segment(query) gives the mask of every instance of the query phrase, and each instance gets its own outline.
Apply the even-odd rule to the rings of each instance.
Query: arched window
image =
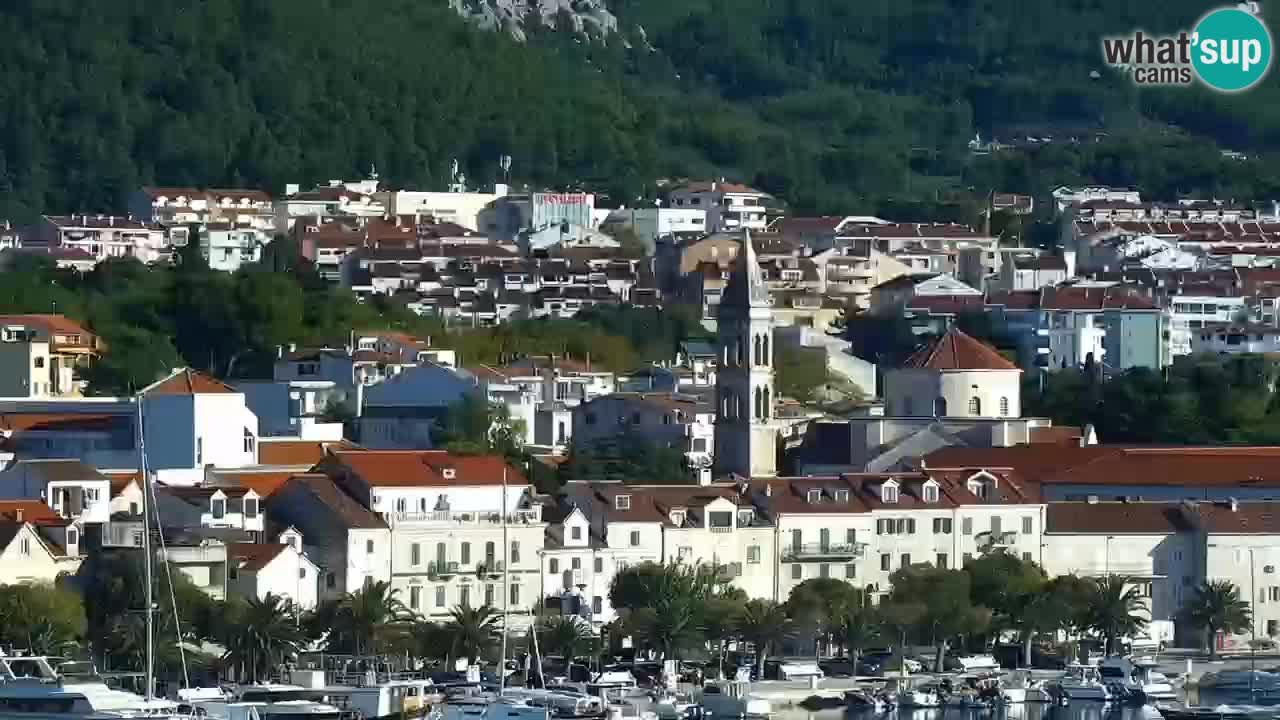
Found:
[[[758,419],[762,418],[763,397],[761,388],[755,388],[753,395],[753,418]]]
[[[970,415],[975,416],[981,415],[981,400],[976,396],[970,398],[968,405],[968,410]]]
[[[947,417],[947,404],[946,399],[942,397],[939,397],[935,399],[933,406],[933,415],[936,417]]]
[[[762,343],[763,347],[761,364],[766,366],[771,365],[770,344],[768,335],[762,336]]]
[[[762,390],[763,398],[761,418],[766,420],[771,417],[771,404],[770,391],[767,387]]]
[[[740,337],[735,340],[735,365],[740,366],[745,366],[745,353],[746,351],[742,340]]]
[[[1000,415],[1006,417],[1010,415],[1009,401],[1008,397],[1000,397]]]
[[[731,389],[726,389],[723,394],[722,399],[722,418],[727,420],[732,418],[733,402],[733,393]]]
[[[753,365],[761,365],[761,355],[762,344],[760,336],[753,336]]]

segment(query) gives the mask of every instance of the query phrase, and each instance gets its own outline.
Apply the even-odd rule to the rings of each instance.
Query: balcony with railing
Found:
[[[428,577],[431,579],[447,579],[458,574],[460,570],[460,563],[451,561],[433,561],[428,564]]]
[[[475,570],[477,577],[496,577],[501,575],[504,570],[504,561],[495,559],[487,559],[477,564]]]
[[[396,511],[385,514],[388,521],[396,524],[481,525],[502,526],[504,517],[500,512],[478,511],[435,510],[437,511]],[[541,522],[541,509],[535,508],[515,510],[507,513],[507,525],[529,525]]]
[[[786,562],[827,561],[857,559],[864,556],[866,548],[866,543],[808,543],[799,545],[789,545],[784,548],[782,560]]]

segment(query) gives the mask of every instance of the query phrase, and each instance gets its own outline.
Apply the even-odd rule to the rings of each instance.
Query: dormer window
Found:
[[[615,498],[615,509],[620,510],[629,510],[631,507],[631,495],[617,495]]]
[[[737,523],[739,527],[747,527],[752,524],[754,517],[754,510],[739,510],[738,512]]]
[[[987,482],[979,480],[974,480],[966,484],[971,493],[980,499],[984,500],[988,499],[990,492],[990,484]]]
[[[881,487],[881,499],[884,504],[897,504],[899,497],[899,489],[896,483],[887,483]]]
[[[932,504],[939,502],[940,490],[939,485],[931,480],[923,485],[922,493],[924,502]]]
[[[849,503],[850,491],[847,489],[840,488],[833,491],[833,498],[836,503]]]
[[[822,493],[821,489],[815,489],[809,489],[806,494],[807,503],[814,504],[820,503],[822,498]]]
[[[670,519],[672,524],[678,527],[683,527],[685,522],[685,511],[681,510],[673,510],[670,514]]]
[[[443,478],[451,480],[456,478],[456,469],[451,467],[442,469],[442,474]]]
[[[221,519],[225,517],[226,513],[226,500],[223,498],[215,498],[211,500],[211,514],[214,519]]]

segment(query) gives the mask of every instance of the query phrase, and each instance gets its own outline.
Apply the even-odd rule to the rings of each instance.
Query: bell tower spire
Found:
[[[776,475],[776,429],[773,420],[774,382],[773,359],[773,320],[771,299],[756,257],[749,231],[744,230],[741,249],[734,258],[732,273],[723,293],[717,320],[718,358],[716,390],[715,471],[722,475],[733,473],[746,477],[770,477]]]

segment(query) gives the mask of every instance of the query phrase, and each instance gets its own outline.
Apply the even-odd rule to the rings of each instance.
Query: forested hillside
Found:
[[[1200,193],[1242,197],[1280,194],[1269,153],[1280,145],[1280,92],[1274,72],[1261,87],[1235,97],[1185,89],[1138,91],[1100,63],[1099,36],[1143,27],[1155,31],[1188,27],[1205,8],[1200,0],[1174,0],[1154,6],[1139,0],[865,0],[613,0],[620,35],[600,39],[529,27],[527,43],[475,29],[452,13],[446,0],[130,0],[13,0],[0,6],[0,196],[0,216],[20,220],[37,211],[119,209],[123,195],[141,183],[281,186],[364,172],[372,162],[392,182],[439,187],[454,156],[477,183],[493,179],[501,154],[514,156],[513,180],[550,185],[584,184],[624,199],[654,192],[655,177],[723,173],[772,190],[801,211],[880,210],[934,199],[957,187],[1039,190],[1048,182],[1090,179],[1143,185],[1149,194]],[[1110,139],[1081,149],[1063,145],[972,160],[965,145],[975,132],[1005,134],[1017,127],[1107,129]],[[1247,151],[1247,162],[1223,160],[1219,148]]]

